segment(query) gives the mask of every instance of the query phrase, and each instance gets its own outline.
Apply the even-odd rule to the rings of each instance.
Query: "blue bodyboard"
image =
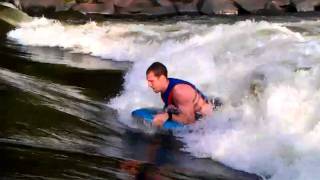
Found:
[[[143,108],[132,111],[132,115],[135,119],[136,118],[140,119],[149,123],[152,123],[154,115],[156,115],[159,111],[160,110],[149,108]],[[165,129],[173,129],[182,128],[184,125],[180,123],[169,119],[163,124],[162,128]]]

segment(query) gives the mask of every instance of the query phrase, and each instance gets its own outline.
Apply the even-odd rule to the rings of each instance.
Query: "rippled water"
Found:
[[[119,62],[95,57],[80,52],[76,53],[64,50],[58,47],[46,47],[22,45],[7,37],[6,32],[2,32],[0,42],[0,136],[0,179],[133,179],[137,178],[154,179],[257,179],[257,176],[232,169],[220,163],[209,158],[197,158],[182,150],[184,143],[177,137],[170,134],[149,134],[142,131],[137,131],[119,119],[118,110],[109,105],[109,101],[124,90],[124,76],[132,66],[132,62],[124,61]],[[133,101],[133,97],[127,99],[128,102]]]
[[[281,180],[319,179],[320,161],[320,132],[318,107],[320,103],[319,79],[320,75],[320,45],[319,32],[320,22],[318,17],[302,17],[285,16],[269,18],[265,17],[211,18],[206,17],[192,18],[186,17],[152,21],[107,20],[103,22],[89,22],[82,24],[75,24],[43,18],[36,18],[9,32],[1,29],[0,56],[0,119],[2,123],[0,127],[1,159],[1,177],[7,178],[82,179],[126,179],[130,178],[161,179],[257,179],[261,176],[266,179]],[[140,107],[161,107],[162,103],[159,97],[148,88],[145,82],[145,69],[155,60],[160,61],[167,65],[170,76],[185,79],[195,84],[208,95],[220,97],[225,105],[212,116],[178,131],[169,132],[155,131],[137,125],[130,115],[131,110]]]

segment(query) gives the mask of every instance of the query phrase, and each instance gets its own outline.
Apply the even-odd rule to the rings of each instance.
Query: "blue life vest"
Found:
[[[168,78],[169,82],[169,84],[165,92],[160,94],[162,99],[165,104],[164,108],[165,108],[169,105],[175,105],[174,101],[172,95],[173,97],[172,91],[175,86],[179,84],[186,84],[190,86],[198,93],[199,93],[204,100],[207,101],[208,99],[205,95],[192,84],[186,81],[179,79],[172,78]]]

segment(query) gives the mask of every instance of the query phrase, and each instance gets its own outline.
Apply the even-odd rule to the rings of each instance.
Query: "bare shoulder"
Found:
[[[177,97],[177,100],[188,100],[192,99],[192,98],[194,95],[194,90],[190,85],[184,84],[179,84],[175,86],[173,90],[175,100]]]

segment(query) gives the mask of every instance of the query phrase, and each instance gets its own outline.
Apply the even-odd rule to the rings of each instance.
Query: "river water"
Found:
[[[262,178],[279,180],[320,179],[320,135],[319,114],[317,108],[320,104],[320,21],[315,17],[300,17],[286,16],[269,18],[263,17],[250,17],[234,18],[218,17],[214,18],[202,17],[195,18],[185,17],[148,21],[126,20],[110,20],[77,24],[42,18],[35,18],[30,22],[22,24],[19,28],[1,31],[0,48],[0,122],[0,177],[7,179],[187,179],[257,179]],[[221,98],[225,105],[212,115],[190,126],[169,133],[141,126],[131,118],[130,113],[133,109],[141,107],[161,107],[162,103],[158,95],[148,89],[145,79],[145,70],[153,61],[160,61],[167,65],[171,77],[182,78],[191,82],[208,95]]]

